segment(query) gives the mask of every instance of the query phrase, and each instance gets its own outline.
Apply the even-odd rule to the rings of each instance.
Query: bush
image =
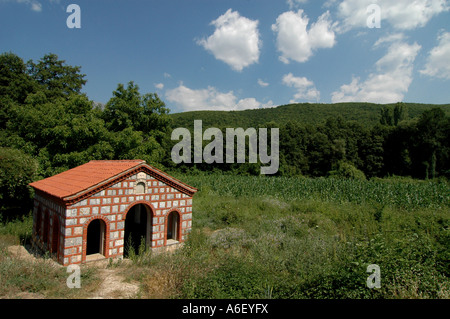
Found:
[[[346,162],[345,162],[340,161],[337,165],[337,169],[331,171],[327,174],[331,177],[344,178],[349,179],[362,180],[366,180],[366,177],[364,173],[351,164]]]
[[[31,205],[32,195],[31,189],[27,185],[34,180],[38,168],[38,164],[32,157],[20,150],[0,147],[0,199],[1,205],[0,209],[4,209],[17,206],[24,208],[25,205]]]

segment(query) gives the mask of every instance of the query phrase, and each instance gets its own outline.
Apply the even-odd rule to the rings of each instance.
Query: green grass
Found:
[[[194,198],[194,221],[193,230],[185,247],[174,254],[149,258],[147,263],[140,263],[140,279],[144,284],[143,297],[159,296],[157,274],[164,273],[163,285],[170,288],[162,296],[174,298],[413,298],[450,298],[449,265],[449,208],[447,184],[394,179],[361,182],[318,179],[275,179],[214,175],[206,176],[184,176],[183,180],[200,189]],[[367,267],[370,263],[381,266],[382,289],[370,289],[366,287]],[[310,189],[296,189],[300,186]]]
[[[129,280],[138,280],[141,284],[141,298],[342,298],[450,298],[450,217],[449,184],[442,181],[419,181],[401,178],[364,181],[325,179],[246,177],[218,175],[177,176],[183,181],[199,189],[193,200],[193,229],[185,246],[174,253],[157,255],[147,251],[132,258],[132,264],[118,264],[113,267],[124,268]],[[65,286],[66,272],[45,267],[45,259],[33,269],[25,262],[9,258],[6,246],[20,242],[31,231],[31,215],[20,219],[0,223],[0,296],[8,296],[12,293],[24,291],[62,298],[79,297],[89,293],[69,291]],[[378,264],[381,270],[381,289],[369,289],[366,285],[369,264]],[[86,282],[95,282],[95,273],[86,273]]]
[[[82,271],[81,278],[85,289],[71,289],[67,287],[66,282],[69,275],[64,267],[57,265],[46,255],[33,261],[15,257],[8,249],[9,246],[18,245],[28,245],[32,229],[32,215],[30,213],[15,219],[4,221],[0,220],[0,298],[82,298],[89,295],[90,287],[96,285],[97,281],[95,273],[95,269],[87,268]],[[28,295],[21,295],[24,293]]]

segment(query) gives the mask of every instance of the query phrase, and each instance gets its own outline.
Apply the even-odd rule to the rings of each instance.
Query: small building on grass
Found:
[[[35,190],[33,214],[33,233],[32,240],[33,246],[48,252],[62,265],[79,264],[87,261],[105,258],[122,258],[127,256],[131,250],[137,252],[140,244],[154,250],[162,250],[172,248],[186,240],[192,225],[192,199],[197,189],[182,182],[140,160],[107,160],[103,161],[92,161],[48,178],[30,184]]]

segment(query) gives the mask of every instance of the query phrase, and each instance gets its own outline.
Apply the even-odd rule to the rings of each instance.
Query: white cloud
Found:
[[[315,87],[313,82],[309,80],[305,77],[296,77],[291,73],[284,75],[282,82],[285,86],[294,87],[297,91],[290,103],[294,103],[299,102],[303,100],[313,100],[318,101],[320,98],[320,93]]]
[[[412,74],[415,59],[421,47],[416,42],[412,45],[402,42],[395,42],[390,45],[387,54],[376,62],[376,66],[377,72],[371,73],[365,81],[361,82],[359,78],[353,78],[351,83],[346,85],[342,85],[340,90],[332,93],[332,103],[345,102],[361,102],[386,103],[393,103],[402,101],[413,79]]]
[[[31,1],[30,6],[31,4],[31,9],[36,12],[40,12],[42,11],[42,7],[41,3],[40,3],[36,1]]]
[[[373,47],[377,47],[383,45],[381,44],[397,42],[401,41],[405,39],[405,35],[402,33],[395,33],[393,34],[389,34],[377,40]]]
[[[394,1],[390,0],[344,0],[338,4],[338,15],[342,23],[339,29],[340,32],[345,32],[354,28],[367,28],[367,18],[372,14],[367,12],[367,8],[372,4],[378,4],[381,10],[381,27],[383,27],[383,23],[387,22],[396,29],[401,30],[412,30],[426,25],[431,18],[440,13],[449,9],[448,0],[398,0]]]
[[[260,87],[265,87],[269,86],[269,83],[265,82],[261,79],[258,79],[258,85],[262,86]]]
[[[24,4],[28,6],[31,10],[37,12],[41,12],[42,10],[42,1],[44,2],[48,2],[52,4],[60,4],[60,0],[44,0],[40,1],[36,0],[0,0],[0,2],[12,2],[20,4]]]
[[[228,64],[233,70],[240,71],[244,68],[259,61],[261,43],[260,36],[258,29],[258,20],[251,20],[245,17],[240,16],[238,12],[230,10],[215,20],[210,23],[216,27],[214,33],[206,39],[202,39],[196,42],[215,56],[215,58]]]
[[[450,32],[445,32],[438,36],[439,44],[430,51],[428,56],[426,65],[424,70],[419,71],[423,74],[434,77],[445,79],[450,79]]]
[[[15,2],[21,4],[25,4],[33,11],[37,12],[41,12],[42,10],[42,5],[39,1],[35,0],[3,0],[3,2]],[[52,2],[51,0],[50,2]]]
[[[155,84],[155,87],[160,90],[162,90],[164,88],[164,84],[162,83],[159,83]]]
[[[327,0],[323,5],[323,7],[328,8],[333,7],[337,1],[338,0]]]
[[[224,93],[219,91],[214,87],[210,87],[203,89],[194,90],[187,87],[182,84],[180,84],[177,88],[166,91],[166,97],[168,101],[174,103],[184,111],[205,110],[226,110],[224,111],[251,109],[273,107],[273,102],[262,103],[253,98],[247,98],[239,100],[232,91]]]
[[[281,53],[280,60],[284,63],[288,64],[290,60],[301,62],[306,62],[312,55],[314,50],[321,48],[332,48],[335,44],[335,36],[332,23],[330,19],[330,14],[328,11],[321,15],[315,23],[307,30],[309,20],[307,16],[303,14],[303,10],[298,10],[298,12],[289,11],[282,14],[277,18],[276,23],[272,25],[272,30],[277,33],[277,48]]]
[[[287,4],[288,4],[290,9],[292,10],[292,9],[297,7],[302,4],[304,4],[308,2],[308,0],[287,0]]]

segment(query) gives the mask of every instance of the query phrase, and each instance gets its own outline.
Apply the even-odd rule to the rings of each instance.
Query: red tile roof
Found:
[[[142,160],[95,160],[50,177],[30,184],[33,188],[41,191],[63,200],[73,199],[82,195],[85,193],[103,185],[107,182],[117,179],[122,175],[135,169],[141,166],[155,173],[155,175],[168,180],[177,185],[194,193],[196,189],[175,179],[167,174],[147,164]]]
[[[73,195],[85,190],[121,173],[146,162],[142,160],[125,160],[123,161],[92,161],[77,167],[73,168],[61,173],[39,181],[29,184],[33,187],[56,197],[61,198]]]

